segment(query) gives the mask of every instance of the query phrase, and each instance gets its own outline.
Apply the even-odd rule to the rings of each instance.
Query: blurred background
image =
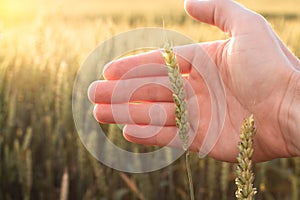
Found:
[[[10,200],[17,199],[70,199],[74,200],[85,199],[117,200],[124,199],[188,199],[189,197],[184,158],[178,160],[170,166],[155,172],[140,174],[127,174],[106,167],[93,158],[81,143],[74,126],[71,107],[73,82],[78,69],[83,61],[98,44],[116,34],[140,27],[162,27],[164,22],[164,27],[183,33],[198,42],[227,38],[224,34],[214,27],[196,22],[188,17],[183,10],[183,0],[53,0],[0,0],[0,199]],[[259,190],[256,199],[291,199],[296,200],[300,199],[300,158],[280,159],[255,165],[255,186]],[[235,185],[235,164],[220,162],[210,158],[199,159],[197,154],[192,154],[192,169],[196,199],[234,199]],[[242,0],[241,3],[266,17],[280,37],[296,55],[300,58],[300,0]],[[120,130],[114,126],[104,126],[111,141],[135,152],[146,151],[151,148],[127,143],[123,138]],[[95,134],[90,134],[90,141],[95,141]]]

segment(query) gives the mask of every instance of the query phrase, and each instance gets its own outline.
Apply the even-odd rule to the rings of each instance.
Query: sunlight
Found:
[[[24,1],[10,0],[3,0],[1,4],[1,8],[2,14],[7,16],[10,15],[15,15],[19,13],[21,11],[22,11],[26,10],[24,3]]]
[[[0,19],[3,20],[8,21],[25,18],[29,16],[31,16],[35,13],[36,13],[38,5],[37,4],[37,0],[25,0],[21,1],[17,0],[0,0]]]

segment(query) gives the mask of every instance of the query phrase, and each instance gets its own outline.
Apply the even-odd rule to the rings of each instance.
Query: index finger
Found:
[[[167,76],[167,71],[163,66],[165,62],[162,56],[162,49],[153,51],[132,56],[124,57],[126,58],[119,59],[107,65],[104,71],[104,77],[108,80],[113,80],[135,78],[141,77],[158,76]],[[191,53],[194,45],[189,45],[173,48],[176,55],[177,62],[180,68],[182,74],[186,74],[190,72],[191,66],[189,61],[192,58]],[[134,73],[129,73],[129,72],[134,70]]]

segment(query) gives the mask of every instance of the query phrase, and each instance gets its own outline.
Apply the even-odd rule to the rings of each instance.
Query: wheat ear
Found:
[[[242,130],[240,136],[240,141],[238,146],[239,150],[239,153],[237,158],[238,164],[236,169],[237,177],[235,180],[236,186],[237,184],[236,198],[239,200],[253,200],[256,193],[256,188],[253,187],[254,175],[252,171],[252,164],[253,146],[252,148],[253,143],[253,139],[256,131],[254,127],[254,118],[252,114],[248,119],[245,119],[242,126]]]
[[[189,127],[187,105],[185,97],[185,93],[184,88],[183,79],[180,72],[179,67],[177,63],[175,54],[170,44],[171,43],[166,43],[164,49],[165,52],[162,54],[164,58],[166,67],[167,67],[168,71],[169,81],[170,79],[173,94],[173,98],[175,105],[175,115],[176,125],[178,128],[178,134],[180,138],[183,143],[183,150],[187,150],[188,146],[188,142],[189,136],[188,137]]]
[[[164,58],[165,62],[165,66],[167,67],[168,71],[168,75],[171,85],[173,94],[173,98],[175,106],[175,115],[176,125],[178,129],[178,133],[179,137],[183,144],[182,147],[185,151],[186,156],[186,166],[189,185],[190,195],[191,200],[194,200],[194,195],[192,175],[189,160],[189,156],[188,145],[189,135],[188,135],[190,128],[188,120],[188,113],[187,108],[186,97],[184,89],[183,79],[181,75],[179,67],[177,63],[175,54],[172,48],[170,43],[166,42],[164,47],[164,51],[162,54]]]

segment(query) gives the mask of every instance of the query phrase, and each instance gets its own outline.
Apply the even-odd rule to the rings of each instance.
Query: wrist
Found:
[[[286,94],[282,102],[280,111],[279,116],[279,122],[283,136],[285,139],[287,146],[287,148],[291,156],[300,156],[300,100],[300,75],[299,71],[294,71],[291,76],[290,78],[289,85],[287,89]]]

